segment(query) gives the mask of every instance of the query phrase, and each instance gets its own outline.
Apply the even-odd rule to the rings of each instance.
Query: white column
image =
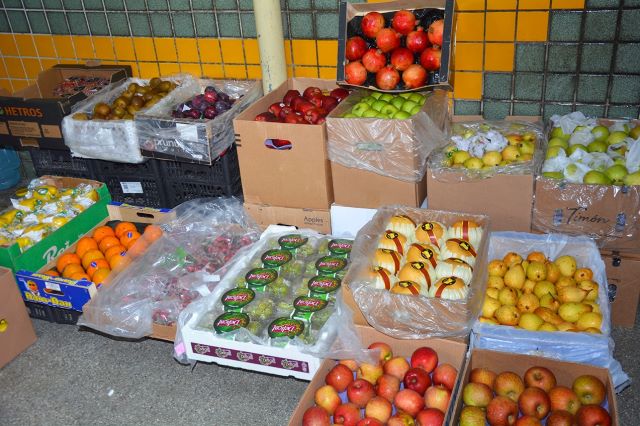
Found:
[[[276,88],[285,81],[287,77],[285,56],[284,51],[284,42],[280,4],[280,0],[253,0],[255,21],[261,61],[263,88],[265,94]]]

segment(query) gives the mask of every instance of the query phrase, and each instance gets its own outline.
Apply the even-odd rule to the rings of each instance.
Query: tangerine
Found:
[[[111,247],[104,252],[105,259],[108,261],[112,256],[117,255],[124,254],[126,252],[126,248],[123,246],[119,244],[119,245]]]
[[[91,281],[89,276],[84,272],[77,272],[73,274],[68,278],[78,281],[83,280]]]
[[[104,256],[102,252],[96,249],[93,249],[86,252],[82,259],[82,264],[85,269],[89,267],[91,262],[95,260],[104,258]]]
[[[139,239],[141,235],[139,232],[135,231],[127,231],[127,232],[123,234],[120,238],[120,240],[121,244],[128,248],[130,247],[130,241],[133,240]]]
[[[82,237],[78,242],[76,246],[76,254],[80,257],[84,256],[85,253],[89,250],[98,248],[97,242],[91,237]]]
[[[64,269],[62,273],[62,277],[65,278],[71,278],[72,275],[78,273],[85,273],[85,271],[81,265],[73,263],[67,265]]]
[[[105,259],[96,259],[90,263],[88,269],[87,267],[86,272],[92,279],[94,274],[98,269],[108,268],[106,269],[110,268],[108,261]]]
[[[136,226],[132,223],[130,222],[126,222],[122,221],[124,222],[119,222],[115,227],[115,236],[119,238],[124,234],[127,232],[132,232],[137,231],[137,230]]]
[[[47,270],[49,271],[44,272],[45,275],[54,276],[60,276],[60,274],[57,270],[53,269]]]
[[[133,258],[139,257],[146,251],[148,247],[148,243],[146,242],[144,238],[140,238],[131,241],[127,251],[127,254]]]
[[[59,259],[57,260],[56,267],[59,272],[63,271],[68,264],[73,263],[77,264],[81,264],[81,260],[79,256],[77,254],[71,253],[66,253],[62,255],[61,255]]]
[[[156,241],[158,239],[163,235],[163,231],[162,230],[159,226],[155,225],[148,225],[145,229],[143,233],[143,235],[147,241],[151,243]]]
[[[95,229],[93,233],[93,237],[96,241],[99,244],[102,239],[108,236],[115,236],[114,232],[112,228],[108,226],[100,226]]]
[[[99,244],[99,248],[103,253],[111,247],[115,246],[120,245],[120,243],[119,239],[114,236],[107,236],[102,239]]]
[[[112,271],[108,268],[100,268],[96,270],[91,278],[93,282],[97,285],[103,284],[111,272]]]
[[[120,255],[112,256],[109,262],[110,265],[112,270],[122,269],[123,268],[131,262],[131,258],[125,254],[124,255]]]

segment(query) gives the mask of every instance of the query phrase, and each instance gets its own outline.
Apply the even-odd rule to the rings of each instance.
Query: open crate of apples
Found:
[[[288,90],[284,96],[281,102],[275,102],[268,107],[268,111],[259,114],[255,117],[255,121],[280,122],[294,124],[323,124],[327,115],[345,98],[349,95],[349,91],[342,88],[336,88],[327,92],[323,92],[319,87],[309,86],[301,94],[299,90],[293,89]]]

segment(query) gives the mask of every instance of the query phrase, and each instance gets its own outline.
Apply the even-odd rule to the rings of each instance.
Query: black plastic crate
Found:
[[[116,201],[138,206],[162,208],[169,206],[165,191],[165,184],[161,177],[159,164],[157,160],[150,159],[143,163],[137,164],[120,163],[100,160],[95,160],[96,179],[105,183],[108,188],[113,200]]]
[[[60,324],[71,324],[75,325],[82,313],[77,311],[53,307],[47,305],[26,301],[24,302],[30,317]]]
[[[36,174],[37,176],[50,175],[91,179],[95,179],[96,175],[94,165],[94,160],[81,158],[72,157],[70,151],[42,149],[29,149],[30,154]]]

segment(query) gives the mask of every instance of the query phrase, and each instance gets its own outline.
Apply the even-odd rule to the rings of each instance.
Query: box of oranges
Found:
[[[171,210],[135,207],[119,203],[112,203],[107,206],[109,215],[80,238],[65,251],[36,271],[20,270],[15,273],[24,301],[47,305],[53,308],[72,310],[81,312],[83,307],[106,281],[128,265],[132,259],[140,255],[163,234],[160,225],[174,216]]]

